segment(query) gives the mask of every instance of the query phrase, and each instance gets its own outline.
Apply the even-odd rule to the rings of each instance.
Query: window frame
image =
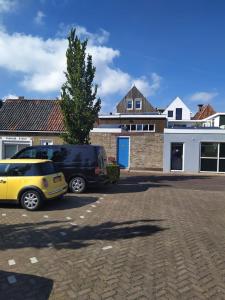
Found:
[[[142,110],[142,99],[140,98],[136,98],[134,101],[135,110]],[[140,108],[138,108],[137,109],[136,104],[139,100],[140,104]]]
[[[129,110],[133,110],[133,99],[128,98],[127,100],[126,98],[126,109]],[[131,108],[128,107],[128,103],[131,102]]]
[[[124,127],[126,131],[131,132],[155,132],[155,124],[150,124],[138,123],[134,124],[130,123],[131,124],[124,124],[123,127]],[[135,130],[131,130],[132,125],[133,127],[134,125],[136,129]],[[138,130],[137,127],[140,126],[143,128],[140,130]],[[144,130],[144,126],[147,126],[147,130]],[[153,126],[153,129],[151,130],[150,131],[150,126]]]
[[[174,111],[172,110],[168,110],[167,115],[168,118],[173,118],[174,116],[173,117]],[[172,116],[169,116],[169,113],[172,113]]]
[[[199,167],[199,171],[205,173],[203,172],[214,173],[225,173],[225,171],[220,171],[220,162],[221,160],[225,160],[225,157],[221,157],[220,154],[220,146],[221,144],[225,144],[224,142],[206,141],[201,141],[200,144],[200,154],[199,161],[200,159]],[[217,145],[217,155],[213,157],[202,156],[201,148],[204,143],[218,144]],[[217,166],[216,171],[213,171],[201,170],[202,168],[202,159],[215,160],[216,160],[217,164]]]
[[[40,139],[40,145],[43,146],[54,145],[54,144],[52,139]],[[47,141],[47,145],[46,143]]]

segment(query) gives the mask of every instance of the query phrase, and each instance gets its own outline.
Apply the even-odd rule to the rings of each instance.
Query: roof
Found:
[[[0,160],[0,163],[24,163],[33,164],[40,163],[51,162],[50,160],[42,159],[3,159],[5,160]]]
[[[40,131],[47,132],[45,131],[58,132],[64,132],[63,119],[61,109],[59,104],[59,100],[40,100],[16,99],[7,99],[0,110],[0,131]]]
[[[186,104],[184,102],[178,95],[177,97],[173,99],[170,103],[165,109],[164,111],[168,110],[169,107],[175,102],[176,104],[176,102],[180,103],[183,107],[187,107],[185,108],[190,111],[190,110]]]
[[[117,108],[117,112],[121,112],[122,111],[118,111],[122,109],[123,112],[127,111],[126,106],[126,99],[137,99],[141,98],[143,103],[142,102],[142,107],[141,111],[151,112],[155,112],[156,110],[147,99],[139,90],[135,85],[134,85],[123,98],[117,105],[116,108]],[[129,113],[128,111],[127,113]]]
[[[203,105],[201,109],[197,112],[193,118],[193,120],[201,120],[206,118],[216,113],[212,106],[209,104],[205,105]]]

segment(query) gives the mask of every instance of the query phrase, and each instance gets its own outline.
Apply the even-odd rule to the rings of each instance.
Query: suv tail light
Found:
[[[48,186],[48,182],[46,178],[43,178],[42,181],[44,187],[47,188]]]

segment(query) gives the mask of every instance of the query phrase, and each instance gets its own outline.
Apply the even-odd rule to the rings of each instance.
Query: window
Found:
[[[132,99],[128,99],[127,102],[127,110],[132,110],[133,108],[133,100]]]
[[[13,157],[18,158],[36,158],[36,149],[34,148],[30,148],[23,150]]]
[[[141,110],[142,108],[142,100],[140,99],[135,99],[135,109],[137,110]]]
[[[142,131],[142,124],[137,124],[137,131]]]
[[[130,131],[131,129],[131,128],[130,124],[126,124],[128,125],[123,125],[125,126],[125,130]]]
[[[148,124],[143,124],[143,131],[148,131],[149,129]]]
[[[201,161],[201,166],[200,170],[202,171],[215,172],[225,172],[225,143],[224,143],[202,142],[204,143],[201,143],[201,155],[200,159]]]
[[[6,167],[9,165],[7,164],[0,164],[0,176],[6,176]]]
[[[150,132],[155,132],[155,124],[127,124],[123,125],[123,128],[128,131],[133,131]]]
[[[40,145],[53,145],[53,140],[43,139],[40,140]]]
[[[182,108],[176,108],[176,120],[182,120]]]
[[[155,131],[155,125],[153,124],[149,124],[149,131]]]
[[[169,110],[168,113],[168,117],[173,117],[173,111]]]
[[[47,163],[33,164],[28,164],[18,163],[10,164],[7,171],[7,176],[11,177],[30,176],[41,176],[45,175],[54,174],[55,173],[55,169],[53,163],[49,162],[45,162]]]

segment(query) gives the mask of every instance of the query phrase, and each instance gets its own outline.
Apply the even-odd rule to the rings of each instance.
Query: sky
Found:
[[[165,108],[177,95],[189,106],[193,113],[197,110],[197,104],[210,103],[217,112],[225,110],[225,1],[221,0],[141,0],[137,1],[117,0],[0,0],[0,98],[11,98],[19,96],[24,96],[29,99],[53,99],[60,96],[60,89],[65,80],[67,36],[71,28],[75,27],[81,39],[89,38],[87,51],[92,55],[96,71],[95,81],[98,85],[98,94],[102,101],[102,113],[115,112],[115,106],[131,88],[135,84],[154,107]]]

